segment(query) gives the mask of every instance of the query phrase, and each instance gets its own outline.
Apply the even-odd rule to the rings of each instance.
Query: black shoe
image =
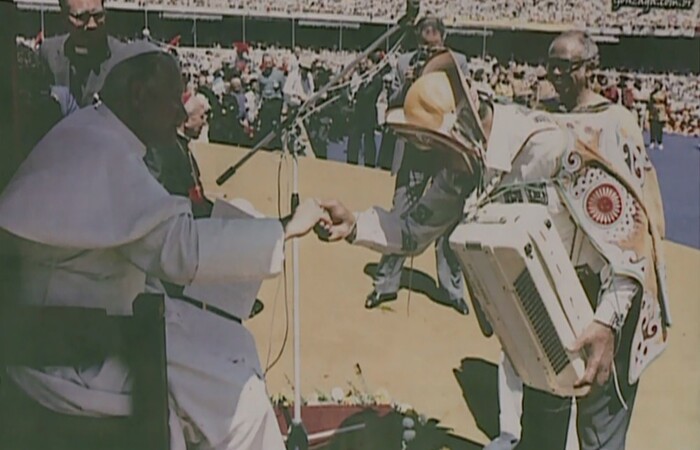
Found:
[[[264,306],[263,302],[256,298],[249,318],[252,318],[259,314],[259,313],[263,311],[264,307]]]
[[[463,315],[468,315],[469,313],[469,308],[467,304],[463,298],[459,298],[457,299],[453,299],[451,302],[453,308],[458,312]]]
[[[365,308],[370,309],[374,308],[385,302],[393,301],[397,299],[397,294],[393,293],[381,294],[374,290],[367,296],[365,303]]]

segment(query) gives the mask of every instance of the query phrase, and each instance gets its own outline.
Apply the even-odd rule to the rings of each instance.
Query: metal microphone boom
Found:
[[[409,0],[406,14],[392,27],[386,31],[340,72],[331,78],[320,90],[315,93],[300,106],[295,113],[287,117],[279,125],[277,129],[271,131],[265,136],[240,160],[235,164],[231,166],[216,179],[216,184],[220,186],[227,182],[236,172],[243,165],[260,150],[265,147],[280,133],[287,129],[295,123],[298,117],[304,113],[318,100],[336,84],[355,69],[359,63],[369,55],[380,47],[384,41],[402,29],[405,34],[407,28],[413,26],[415,20],[418,14],[418,2],[413,0]]]

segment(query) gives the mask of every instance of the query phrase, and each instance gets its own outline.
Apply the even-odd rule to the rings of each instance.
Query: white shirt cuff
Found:
[[[596,321],[606,325],[617,331],[621,329],[624,323],[638,289],[638,284],[629,277],[617,276],[613,280],[610,286],[602,293],[594,318]]]

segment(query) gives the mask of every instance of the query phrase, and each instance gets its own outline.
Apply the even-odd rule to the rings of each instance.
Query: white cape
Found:
[[[87,107],[65,118],[46,135],[32,151],[0,197],[0,227],[19,237],[48,245],[60,247],[97,249],[118,246],[138,239],[169,218],[190,211],[189,200],[172,196],[152,177],[143,161],[145,147],[111,112],[105,105]]]

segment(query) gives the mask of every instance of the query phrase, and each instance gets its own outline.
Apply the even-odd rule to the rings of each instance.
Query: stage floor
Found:
[[[418,412],[437,419],[457,434],[482,444],[497,428],[496,367],[500,347],[495,338],[486,339],[481,333],[473,313],[465,317],[432,299],[435,282],[435,258],[432,248],[405,265],[405,275],[413,265],[413,275],[405,277],[406,288],[410,280],[412,289],[401,289],[398,300],[381,309],[366,311],[363,306],[364,298],[372,287],[368,274],[380,257],[375,253],[343,243],[325,244],[310,236],[300,242],[302,378],[302,393],[306,398],[316,391],[329,393],[334,386],[346,389],[351,385],[371,394],[384,388],[395,401],[412,405]],[[645,374],[641,382],[630,430],[627,448],[635,450],[695,449],[700,441],[700,362],[700,328],[697,323],[700,318],[700,251],[670,242],[666,245],[671,302],[674,319],[669,348]],[[206,144],[198,146],[195,152],[202,170],[205,191],[212,197],[246,198],[265,214],[278,215],[278,169],[282,163],[280,188],[283,213],[288,210],[289,190],[291,186],[291,160],[281,161],[279,153],[260,153],[221,188],[212,180],[244,154],[242,149]],[[338,198],[355,211],[374,205],[390,206],[394,181],[387,172],[304,158],[300,162],[300,191],[303,197]],[[255,335],[263,367],[274,358],[282,347],[287,328],[289,337],[279,362],[266,374],[270,394],[281,393],[293,399],[293,375],[291,315],[292,290],[288,289],[288,313],[286,317],[283,277],[264,282],[259,297],[265,305],[263,312],[246,324]],[[364,377],[356,374],[358,364]]]

